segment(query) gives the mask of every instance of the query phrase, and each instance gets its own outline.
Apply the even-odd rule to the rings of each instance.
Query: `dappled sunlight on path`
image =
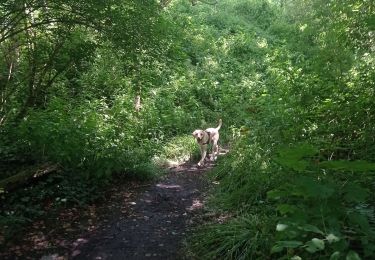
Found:
[[[156,259],[179,259],[184,258],[180,250],[182,247],[182,242],[186,235],[187,229],[191,221],[192,215],[196,214],[202,209],[204,197],[202,192],[208,184],[204,178],[202,178],[202,173],[213,167],[209,163],[206,168],[199,169],[189,164],[185,164],[171,169],[169,174],[157,183],[152,185],[147,188],[129,205],[131,210],[126,214],[115,214],[109,225],[89,238],[89,242],[83,246],[79,248],[80,252],[75,257],[75,259],[141,259],[145,258]]]
[[[36,259],[51,260],[82,259],[184,259],[183,244],[190,229],[195,225],[199,224],[198,220],[204,211],[206,193],[213,184],[203,175],[214,167],[214,162],[207,161],[204,167],[197,167],[197,163],[189,162],[166,169],[169,173],[154,182],[144,183],[135,182],[119,183],[111,187],[104,202],[80,208],[68,207],[46,219],[33,222],[29,229],[17,243],[10,244],[5,252],[0,252],[0,259]],[[221,150],[221,155],[225,154],[228,150]]]

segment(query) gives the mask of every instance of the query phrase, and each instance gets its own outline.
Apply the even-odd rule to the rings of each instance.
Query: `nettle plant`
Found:
[[[275,161],[285,169],[292,170],[288,180],[279,187],[268,192],[268,198],[276,203],[280,218],[276,226],[276,242],[270,253],[294,259],[300,259],[306,257],[312,258],[347,259],[361,259],[360,255],[366,258],[375,255],[375,218],[373,205],[369,205],[369,189],[358,183],[345,172],[355,172],[357,180],[366,173],[374,172],[375,164],[363,161],[329,161],[317,163],[318,150],[309,145],[304,144],[291,148],[281,149]]]

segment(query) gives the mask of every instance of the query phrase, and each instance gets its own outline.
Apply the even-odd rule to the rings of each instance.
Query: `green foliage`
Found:
[[[357,160],[358,161],[351,161],[340,160],[336,161],[326,161],[321,163],[319,167],[330,169],[346,171],[357,172],[367,172],[371,171],[374,172],[375,170],[375,164],[370,162]]]
[[[165,159],[181,160],[196,153],[197,146],[190,134],[194,125],[201,126],[218,119],[218,111],[211,111],[200,91],[205,86],[197,84],[200,80],[196,77],[194,69],[184,62],[189,55],[185,49],[185,32],[175,24],[167,12],[162,12],[156,1],[106,1],[89,0],[80,2],[52,0],[39,5],[38,1],[18,1],[8,0],[0,4],[0,20],[4,27],[0,39],[0,95],[0,160],[1,178],[10,176],[35,163],[50,161],[59,164],[64,172],[75,172],[79,180],[77,186],[70,182],[66,184],[66,194],[59,196],[65,201],[71,201],[77,194],[76,187],[91,195],[90,184],[98,184],[121,176],[144,180],[162,173],[153,160],[156,156]],[[17,199],[22,205],[13,213],[1,219],[7,229],[26,224],[39,215],[29,212],[43,204],[43,200],[28,199],[35,207],[23,203],[23,198],[4,193],[6,206],[17,205]],[[42,185],[38,191],[42,194],[52,192],[54,185]],[[215,104],[217,98],[207,91],[208,104]],[[140,109],[136,109],[134,101],[139,95]],[[77,202],[85,203],[85,198],[78,198]]]
[[[232,150],[224,161],[220,161],[218,166],[213,171],[211,177],[219,181],[220,181],[219,192],[215,197],[213,204],[220,204],[221,207],[231,210],[244,207],[250,207],[254,204],[262,204],[266,198],[266,193],[269,188],[279,183],[279,178],[282,177],[275,172],[274,174],[269,174],[270,168],[271,167],[268,155],[269,151],[262,150],[259,143],[251,143],[253,144],[246,145],[240,144]],[[251,139],[255,142],[257,140]]]
[[[352,183],[337,184],[330,178],[324,178],[324,180],[320,180],[316,177],[306,177],[298,176],[295,180],[269,192],[269,198],[277,200],[277,209],[281,216],[279,223],[276,228],[278,232],[277,237],[279,240],[272,249],[273,253],[281,252],[283,249],[294,248],[293,253],[287,251],[287,255],[295,254],[300,256],[313,257],[309,255],[318,252],[320,253],[315,257],[328,257],[338,252],[342,255],[350,254],[353,241],[359,243],[364,256],[369,256],[373,255],[375,249],[372,245],[375,239],[375,231],[369,222],[369,216],[373,218],[374,214],[373,209],[366,213],[362,209],[368,196],[368,191],[359,185]],[[292,246],[284,242],[291,241],[298,243]],[[306,254],[306,250],[310,254]]]
[[[287,250],[287,255],[295,254],[299,256],[310,256],[305,251],[311,254],[319,252],[318,257],[324,256],[328,257],[335,254],[347,255],[358,254],[351,250],[353,241],[359,243],[365,257],[375,254],[375,249],[372,245],[375,240],[375,229],[369,222],[375,217],[373,207],[368,206],[369,191],[357,183],[359,181],[347,176],[343,181],[335,177],[333,170],[363,172],[373,171],[373,164],[362,161],[327,161],[314,166],[307,157],[301,164],[301,157],[308,155],[312,156],[316,154],[316,149],[303,144],[299,146],[281,150],[278,162],[287,169],[295,163],[304,167],[293,168],[304,175],[291,176],[290,181],[268,192],[268,197],[277,201],[277,209],[280,215],[279,223],[276,228],[278,241],[272,249],[273,253],[281,252],[285,249],[294,248],[293,253]],[[318,174],[320,166],[324,168],[326,174]],[[288,241],[295,243],[289,246]],[[310,175],[305,175],[308,171]]]
[[[5,160],[19,160],[24,157],[31,163],[37,161],[52,161],[60,163],[65,169],[75,169],[88,178],[98,178],[109,177],[113,172],[151,174],[155,169],[150,160],[166,139],[190,131],[191,124],[195,119],[195,115],[189,120],[184,119],[190,114],[186,113],[196,100],[188,98],[181,100],[179,96],[183,93],[187,98],[190,93],[179,89],[179,83],[185,81],[184,86],[189,84],[182,74],[183,64],[176,65],[180,58],[185,56],[179,45],[172,45],[172,39],[176,43],[180,40],[168,20],[162,17],[156,2],[119,1],[101,2],[88,0],[81,3],[53,1],[46,3],[45,9],[33,2],[23,3],[32,11],[18,14],[23,18],[12,20],[10,16],[17,14],[19,6],[9,0],[1,5],[0,16],[9,23],[5,30],[5,38],[0,39],[1,47],[10,48],[15,52],[1,53],[3,60],[1,68],[10,80],[2,85],[2,100],[0,112],[0,129],[2,133],[0,156]],[[136,113],[133,102],[138,94],[141,98],[141,111]],[[28,32],[17,21],[23,25],[23,20],[34,22]],[[13,46],[19,39],[22,44]],[[66,19],[59,21],[61,15]],[[59,4],[64,7],[60,11]],[[59,20],[55,25],[53,20]]]
[[[264,216],[264,206],[276,209],[276,228],[273,245],[268,248],[259,247],[261,252],[270,258],[315,259],[332,257],[331,259],[369,257],[374,256],[373,245],[374,197],[372,193],[374,178],[374,97],[374,60],[371,54],[373,41],[368,19],[373,16],[373,5],[362,1],[330,2],[318,0],[300,1],[222,1],[214,10],[206,6],[191,10],[189,14],[201,23],[194,28],[195,39],[200,39],[204,31],[206,40],[199,46],[206,46],[206,42],[211,42],[212,48],[201,52],[201,56],[210,58],[210,66],[205,66],[202,57],[197,66],[209,72],[208,81],[216,80],[223,94],[218,101],[226,116],[234,138],[238,138],[229,155],[219,163],[213,174],[216,181],[220,182],[210,203],[213,208],[230,210],[246,217],[248,213]],[[210,235],[205,236],[203,231],[199,240],[219,248],[230,243],[230,236],[216,240]],[[195,244],[203,256],[209,255],[209,251]],[[209,258],[221,258],[220,252],[213,250]],[[212,76],[213,72],[225,75],[225,79]],[[224,223],[220,228],[230,228],[230,223]],[[234,258],[227,254],[226,259]]]
[[[193,158],[196,159],[200,154],[199,148],[195,140],[192,136],[179,136],[172,138],[167,144],[163,145],[159,153],[153,159],[157,165],[175,165]]]
[[[199,232],[192,236],[190,243],[193,251],[195,255],[202,259],[215,259],[219,257],[223,259],[268,259],[267,253],[263,251],[263,248],[268,248],[272,245],[273,239],[270,235],[272,231],[270,224],[272,223],[272,216],[258,214],[256,215],[246,215],[234,218],[227,222],[208,225],[202,228]]]
[[[231,153],[221,161],[211,176],[219,183],[210,205],[234,212],[236,217],[222,224],[212,226],[196,236],[206,245],[194,244],[200,254],[209,258],[310,258],[355,259],[373,256],[374,194],[370,193],[374,184],[375,72],[373,20],[374,6],[372,1],[279,0],[219,1],[213,6],[202,1],[195,5],[186,0],[171,1],[161,8],[158,1],[48,1],[39,6],[38,1],[20,1],[8,0],[0,4],[0,21],[4,26],[0,39],[0,148],[1,164],[6,176],[13,174],[9,169],[16,163],[30,164],[42,161],[57,161],[64,169],[77,172],[88,181],[101,180],[116,173],[147,178],[156,170],[153,158],[162,164],[167,160],[178,160],[197,154],[197,146],[189,135],[193,129],[212,126],[222,117],[221,141],[231,142]],[[12,222],[22,221],[22,215],[16,215]],[[21,211],[33,211],[25,205]],[[136,107],[133,100],[140,100]]]
[[[305,160],[302,160],[306,157],[310,157],[317,154],[317,149],[312,146],[308,144],[301,144],[301,145],[290,148],[279,149],[278,152],[279,156],[275,158],[275,161],[285,167],[287,167],[297,171],[304,171],[307,167],[309,163]]]
[[[36,219],[41,219],[53,216],[55,210],[67,207],[81,207],[103,198],[104,194],[104,188],[107,182],[103,182],[89,181],[82,179],[80,175],[74,172],[62,174],[53,174],[32,186],[20,189],[14,192],[7,194],[2,194],[0,198],[1,202],[0,211],[0,220],[1,234],[7,239],[11,239],[20,234],[19,232],[28,226]]]

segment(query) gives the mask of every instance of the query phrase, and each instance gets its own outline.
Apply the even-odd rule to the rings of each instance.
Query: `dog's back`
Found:
[[[210,142],[212,140],[216,140],[216,142],[219,138],[219,131],[222,125],[222,121],[223,120],[219,119],[219,125],[215,128],[207,128],[205,131],[209,133],[210,138]]]

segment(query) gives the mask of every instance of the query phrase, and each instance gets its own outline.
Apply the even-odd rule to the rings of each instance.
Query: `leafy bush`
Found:
[[[269,197],[277,200],[277,208],[282,217],[278,221],[276,229],[278,231],[277,238],[278,240],[272,249],[273,253],[281,252],[284,249],[288,249],[286,253],[289,256],[296,256],[312,258],[331,257],[337,259],[341,256],[348,256],[355,253],[368,257],[373,255],[375,251],[374,243],[375,239],[375,231],[369,222],[369,218],[374,218],[374,213],[373,208],[369,208],[366,200],[368,191],[355,183],[338,184],[329,179],[322,181],[309,176],[300,176],[288,184],[283,185],[279,188],[269,192]],[[294,247],[293,251],[289,250]]]
[[[276,161],[286,169],[296,170],[299,174],[291,177],[289,181],[268,192],[268,197],[275,200],[280,217],[276,228],[278,232],[277,237],[279,239],[272,249],[273,253],[282,252],[286,247],[288,256],[297,256],[313,258],[330,257],[337,260],[340,256],[362,255],[366,257],[372,256],[375,252],[375,226],[369,222],[374,219],[375,215],[373,207],[369,205],[369,190],[360,185],[361,178],[343,174],[339,179],[336,171],[375,172],[375,163],[361,162],[324,161],[316,166],[311,159],[318,151],[311,146],[304,144],[296,147],[281,149]]]

